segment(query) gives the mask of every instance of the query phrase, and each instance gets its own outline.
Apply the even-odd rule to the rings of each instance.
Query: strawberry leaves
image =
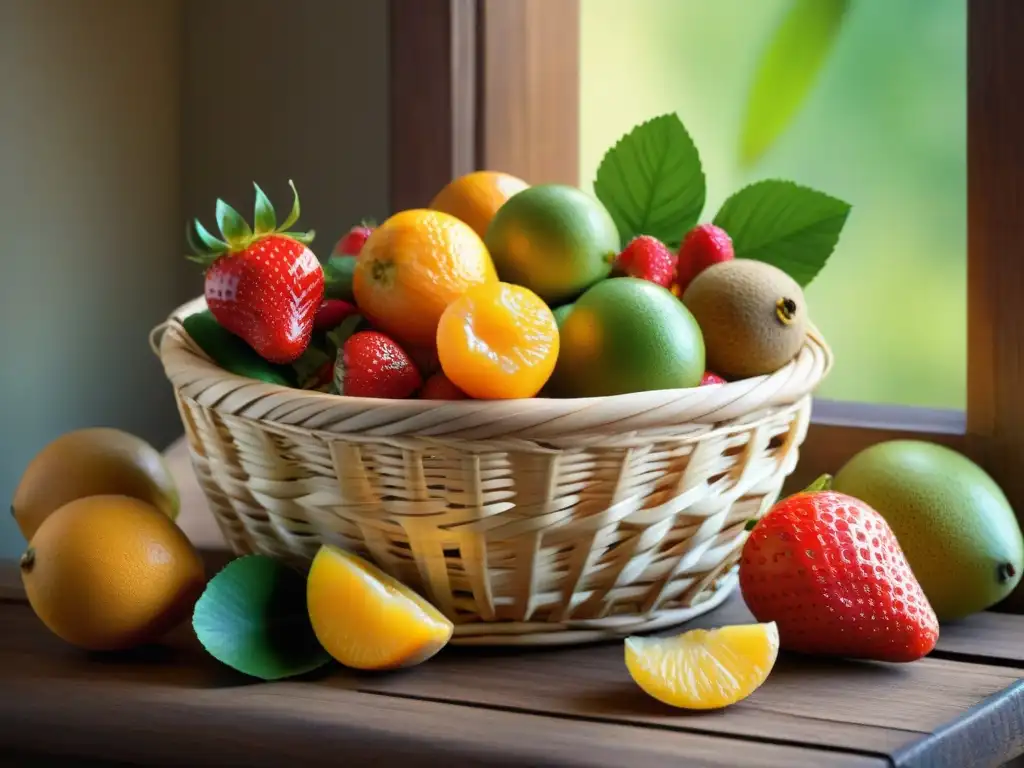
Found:
[[[257,236],[271,233],[275,231],[277,224],[275,211],[270,201],[258,184],[254,182],[256,197],[254,211],[254,231]]]
[[[233,246],[247,240],[251,240],[253,233],[245,219],[233,208],[223,200],[219,199],[216,202],[216,217],[220,231],[225,240]]]
[[[186,241],[191,251],[186,258],[207,268],[220,256],[226,253],[242,252],[258,239],[274,234],[287,236],[308,247],[316,237],[314,229],[307,232],[288,231],[296,223],[301,212],[299,197],[293,181],[288,180],[294,196],[290,214],[281,225],[277,225],[274,207],[259,185],[254,182],[255,194],[254,219],[255,228],[251,228],[247,221],[230,205],[222,199],[216,200],[216,219],[222,239],[215,236],[196,218],[191,227],[186,227]],[[192,235],[193,226],[199,242]]]

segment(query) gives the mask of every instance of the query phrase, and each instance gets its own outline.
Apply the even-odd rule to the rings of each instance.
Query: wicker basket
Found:
[[[202,297],[181,307],[150,337],[174,389],[198,478],[226,540],[237,554],[262,552],[299,566],[307,565],[322,542],[331,542],[361,554],[420,591],[456,623],[454,642],[481,644],[566,644],[612,638],[677,624],[713,608],[731,593],[746,520],[765,513],[796,463],[811,411],[811,392],[832,366],[832,352],[815,328],[797,358],[776,373],[724,385],[588,399],[434,402],[343,397],[286,388],[232,375],[212,363],[184,331],[180,319],[205,306]]]

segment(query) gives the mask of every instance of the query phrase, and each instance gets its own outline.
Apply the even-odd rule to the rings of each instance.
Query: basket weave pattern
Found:
[[[200,299],[180,309],[154,336],[157,349],[173,387],[199,481],[228,543],[238,555],[258,551],[304,567],[324,541],[355,551],[424,594],[456,623],[456,643],[566,643],[613,637],[675,624],[711,608],[731,592],[746,521],[767,511],[794,465],[809,422],[812,390],[831,368],[831,350],[814,329],[797,358],[775,374],[718,386],[590,399],[431,402],[362,399],[289,389],[231,375],[212,363],[183,330],[179,318],[203,306]]]

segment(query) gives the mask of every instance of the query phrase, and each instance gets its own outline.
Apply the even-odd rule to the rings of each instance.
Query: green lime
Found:
[[[547,184],[530,187],[512,196],[497,211],[486,233],[485,241],[501,280],[528,287],[552,306],[573,300],[590,286],[609,276],[613,262],[620,248],[620,238],[614,222],[605,207],[594,197],[576,188],[564,185]]]
[[[605,280],[590,288],[576,302],[560,329],[560,352],[551,384],[551,391],[562,397],[589,397],[698,386],[705,370],[705,351],[702,334],[696,321],[683,304],[667,289],[645,280],[623,277]]]

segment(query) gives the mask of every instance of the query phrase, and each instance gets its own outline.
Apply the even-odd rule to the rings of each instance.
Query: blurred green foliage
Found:
[[[780,93],[787,116],[759,156],[744,164],[740,150],[752,89],[772,44],[795,6],[791,0],[581,0],[581,185],[589,189],[602,154],[634,125],[657,114],[677,111],[696,142],[707,175],[708,197],[702,220],[709,220],[725,198],[745,184],[764,178],[786,178],[850,201],[854,208],[832,260],[806,291],[812,317],[836,351],[836,368],[818,392],[824,398],[963,409],[966,397],[966,0],[851,0],[840,25],[821,23],[807,26],[834,39],[808,48],[823,51],[820,70],[805,89],[798,77],[789,87],[806,91],[804,99]]]

